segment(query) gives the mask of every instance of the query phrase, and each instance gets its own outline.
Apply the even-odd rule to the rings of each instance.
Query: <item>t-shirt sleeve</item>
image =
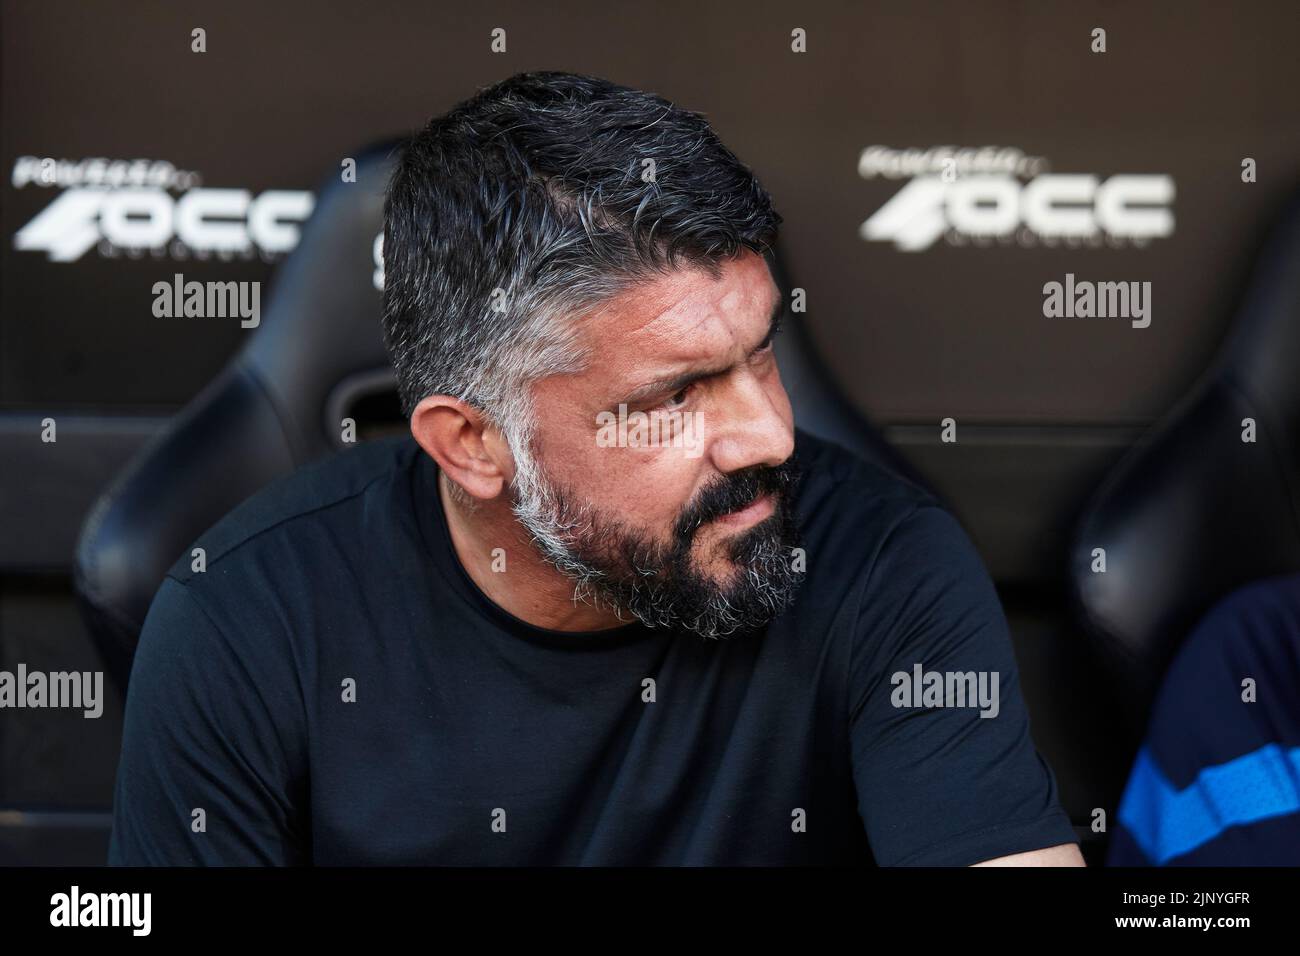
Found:
[[[126,702],[122,750],[117,774],[108,863],[129,866],[205,865],[289,865],[305,862],[300,800],[304,718],[297,680],[282,649],[263,635],[228,635],[215,625],[190,587],[168,576],[151,605],[137,648]]]
[[[997,857],[1078,841],[1067,816],[1059,805],[1055,777],[1032,741],[1006,620],[990,577],[971,541],[955,518],[940,506],[920,505],[895,525],[880,549],[862,592],[849,675],[850,737],[859,812],[878,865],[968,865]]]

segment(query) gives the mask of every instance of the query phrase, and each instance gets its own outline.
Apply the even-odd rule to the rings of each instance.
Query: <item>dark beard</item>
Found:
[[[793,551],[802,543],[794,511],[800,470],[793,456],[777,467],[757,466],[720,477],[686,507],[675,523],[670,543],[656,542],[601,514],[580,513],[569,490],[552,487],[558,516],[563,526],[581,526],[582,531],[568,537],[566,556],[542,554],[562,572],[578,581],[578,596],[585,590],[621,614],[627,613],[649,628],[679,628],[712,639],[758,630],[790,606],[805,574]],[[741,509],[768,492],[773,496],[774,510],[766,519],[731,538],[723,547],[735,570],[722,584],[699,572],[690,556],[695,534],[709,521]]]

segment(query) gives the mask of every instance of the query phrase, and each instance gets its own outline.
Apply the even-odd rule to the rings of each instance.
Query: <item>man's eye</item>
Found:
[[[675,393],[662,403],[661,407],[668,409],[672,409],[685,404],[689,396],[689,387],[682,389]]]
[[[765,356],[769,354],[773,351],[775,340],[777,336],[782,330],[783,322],[778,320],[771,330],[766,338],[755,351],[754,355],[761,356]]]

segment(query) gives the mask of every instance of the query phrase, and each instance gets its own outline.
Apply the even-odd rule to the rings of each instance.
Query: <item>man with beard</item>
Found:
[[[784,305],[766,261],[781,220],[759,183],[697,115],[642,92],[570,73],[521,74],[483,91],[409,138],[389,184],[384,241],[384,327],[412,437],[372,442],[304,470],[255,496],[204,535],[205,572],[178,561],[152,605],[131,676],[110,863],[612,865],[1081,863],[1051,772],[1033,746],[1003,617],[987,573],[956,521],[922,490],[796,429],[771,346]],[[992,720],[960,701],[899,703],[890,686],[915,668],[997,680],[1001,706]],[[657,442],[597,442],[597,424],[615,409],[695,424],[700,446],[685,453],[670,426]]]

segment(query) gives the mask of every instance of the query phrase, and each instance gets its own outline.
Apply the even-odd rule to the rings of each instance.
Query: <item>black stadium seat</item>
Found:
[[[262,321],[230,363],[174,419],[160,437],[144,449],[102,495],[85,520],[75,557],[74,582],[82,612],[114,679],[124,690],[144,617],[166,571],[208,527],[267,483],[318,457],[343,448],[341,420],[353,417],[361,440],[386,429],[402,429],[392,370],[382,342],[376,239],[382,234],[383,200],[393,143],[372,148],[357,157],[356,183],[344,183],[337,173],[323,186],[298,246],[277,270]],[[787,332],[777,338],[778,359],[799,426],[849,447],[924,486],[924,482],[831,388],[799,325],[787,316]],[[790,289],[777,264],[777,282]]]
[[[1071,577],[1076,609],[1113,670],[1131,732],[1140,733],[1162,674],[1195,621],[1216,601],[1247,581],[1300,570],[1300,247],[1300,195],[1290,201],[1260,252],[1236,319],[1219,353],[1189,392],[1118,465],[1082,514],[1071,550]],[[1242,441],[1246,418],[1255,421],[1255,442]],[[1095,549],[1104,550],[1105,572],[1094,571]]]

